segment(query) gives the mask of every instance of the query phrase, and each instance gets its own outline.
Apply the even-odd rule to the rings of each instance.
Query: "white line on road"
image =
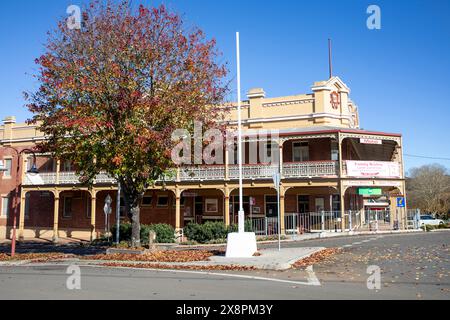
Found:
[[[140,268],[126,267],[114,267],[114,269],[118,269],[140,271],[150,271],[159,272],[176,273],[191,274],[204,275],[224,277],[237,278],[253,280],[275,282],[293,284],[299,285],[314,286],[321,286],[320,282],[313,271],[311,266],[306,269],[308,276],[308,282],[295,281],[272,278],[242,275],[210,272],[202,271],[177,270],[163,269]],[[79,267],[88,268],[111,268],[106,266],[92,265],[78,265]],[[40,265],[33,264],[33,267],[41,266],[48,266],[52,264],[38,264]],[[58,265],[63,267],[63,264]]]
[[[315,286],[319,286],[321,285],[319,280],[315,274],[313,270],[313,266],[309,266],[306,270],[308,275],[308,283]]]

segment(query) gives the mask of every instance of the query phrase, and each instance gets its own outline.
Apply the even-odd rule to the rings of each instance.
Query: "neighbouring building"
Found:
[[[280,161],[279,170],[281,174],[280,203],[281,226],[282,232],[298,230],[299,219],[308,215],[324,216],[333,218],[335,229],[351,229],[352,212],[355,226],[358,212],[360,216],[358,223],[364,225],[370,217],[365,214],[368,210],[384,210],[383,221],[392,228],[395,221],[399,221],[400,229],[406,226],[405,212],[397,209],[397,197],[405,195],[405,185],[401,134],[361,130],[358,109],[349,96],[350,90],[340,78],[333,76],[330,80],[313,83],[312,93],[285,97],[267,98],[263,89],[253,89],[248,92],[248,99],[242,102],[243,131],[278,129],[280,134],[276,141],[268,141],[267,146],[275,143]],[[18,236],[52,238],[56,241],[61,237],[92,240],[105,231],[104,202],[109,194],[112,198],[114,211],[117,188],[115,181],[106,175],[98,176],[91,190],[80,184],[71,161],[55,160],[44,154],[38,154],[37,161],[39,175],[26,173],[32,162],[27,153],[19,159],[12,147],[20,151],[29,148],[46,138],[32,125],[15,123],[15,117],[7,117],[0,128],[0,159],[4,172],[0,174],[0,239],[10,237],[14,211],[14,191],[18,183],[20,187],[17,212]],[[223,221],[228,225],[237,222],[238,200],[238,165],[229,161],[230,157],[226,150],[224,165],[182,167],[164,186],[157,184],[146,192],[141,205],[141,221],[146,224],[168,223],[180,230],[189,222]],[[260,220],[278,216],[277,192],[272,184],[273,166],[252,162],[247,151],[243,170],[244,182],[244,207],[247,219]],[[227,119],[230,126],[236,125],[237,107],[232,105]],[[112,214],[111,225],[116,220]]]

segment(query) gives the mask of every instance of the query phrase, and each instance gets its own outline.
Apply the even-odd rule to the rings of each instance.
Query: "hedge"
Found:
[[[218,240],[222,240],[226,239],[229,233],[238,231],[238,225],[233,225],[228,227],[222,222],[207,222],[203,224],[198,224],[194,223],[188,224],[184,229],[184,234],[190,241],[194,241],[198,243],[206,243]],[[250,221],[246,221],[245,226],[246,231],[248,232],[252,231],[252,229]]]
[[[145,245],[149,243],[149,235],[150,231],[154,231],[156,234],[156,243],[175,243],[175,232],[174,228],[170,225],[166,224],[162,224],[144,225],[142,223],[140,233],[141,239],[141,243]],[[130,223],[121,224],[119,230],[119,237],[120,241],[131,241],[132,227]],[[116,241],[116,226],[112,226],[111,230],[113,238],[113,241]]]

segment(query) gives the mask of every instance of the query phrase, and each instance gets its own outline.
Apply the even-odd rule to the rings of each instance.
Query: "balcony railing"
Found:
[[[321,177],[338,177],[338,166],[336,161],[320,161],[318,162],[309,162],[289,163],[283,164],[283,179]],[[181,168],[179,175],[179,182],[212,181],[217,181],[226,180],[226,167],[222,165],[212,165],[210,166],[199,166],[185,167]],[[49,173],[42,173],[35,175],[27,174],[23,185],[31,186],[54,185],[80,185],[79,176],[72,172],[60,172],[59,174],[53,172]],[[258,164],[254,165],[243,165],[243,178],[248,179],[257,180],[272,179],[273,175],[278,171],[278,165],[271,165]],[[112,184],[116,183],[115,179],[110,177],[107,174],[103,173],[96,177],[94,184]],[[239,180],[239,167],[236,165],[229,165],[228,170],[228,180]],[[172,182],[177,181],[177,175],[168,175],[164,180],[168,182]]]
[[[334,161],[320,161],[316,162],[308,162],[290,163],[284,164],[283,169],[283,174],[284,178],[296,178],[319,177],[329,177],[338,175],[339,169],[338,162]]]

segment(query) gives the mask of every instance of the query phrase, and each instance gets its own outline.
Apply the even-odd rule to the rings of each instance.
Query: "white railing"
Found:
[[[180,173],[180,181],[194,181],[217,180],[221,180],[225,179],[225,166],[214,165],[212,166],[185,167],[181,168]]]
[[[283,176],[286,178],[309,177],[332,176],[338,176],[338,162],[334,161],[319,161],[317,162],[308,162],[290,163],[284,164],[283,169]]]
[[[285,227],[285,234],[292,234],[315,233],[326,232],[341,232],[357,230],[361,224],[361,216],[360,212],[354,211],[346,211],[344,214],[344,229],[342,229],[342,219],[341,212],[337,211],[329,212],[321,211],[323,212],[297,213],[286,215],[284,223]],[[251,219],[252,231],[261,236],[269,236],[278,234],[278,219],[273,217],[268,217],[264,218]]]
[[[273,175],[279,171],[278,166],[276,165],[243,165],[243,179],[272,179]],[[229,177],[231,180],[235,180],[239,179],[239,166],[235,165],[229,166]]]
[[[322,162],[309,162],[289,163],[283,164],[283,176],[285,179],[313,177],[337,176],[338,172],[337,163],[333,161],[324,161]],[[213,165],[209,166],[187,166],[180,169],[179,178],[180,182],[201,181],[220,181],[226,179],[226,167],[222,165]],[[76,185],[81,183],[78,175],[74,172],[60,172],[57,180],[57,173],[53,172],[51,173],[42,173],[35,175],[27,174],[24,184],[33,186],[44,185]],[[273,176],[279,169],[277,165],[270,165],[259,164],[255,165],[243,165],[243,179],[272,179]],[[94,184],[114,184],[116,181],[105,173],[101,173],[96,178]],[[239,178],[239,167],[236,165],[230,165],[228,171],[228,180],[236,180]],[[165,181],[177,181],[176,174],[166,176]]]

